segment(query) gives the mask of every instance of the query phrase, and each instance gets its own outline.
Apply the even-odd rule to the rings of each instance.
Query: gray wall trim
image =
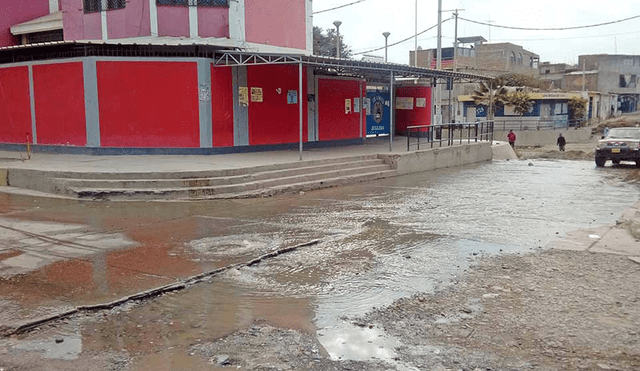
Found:
[[[26,66],[45,65],[65,63],[81,62],[85,59],[81,57],[81,58],[58,59],[54,60],[33,61],[5,64],[0,65],[0,69],[5,68],[19,67]]]
[[[317,141],[317,118],[316,114],[317,102],[316,79],[314,73],[314,68],[308,66],[307,71],[307,90],[308,94],[313,94],[315,100],[308,102],[307,106],[308,132],[308,136],[307,140],[310,142]]]
[[[199,106],[200,139],[200,148],[211,148],[213,145],[212,120],[212,110],[211,73],[211,60],[198,60],[198,84]]]
[[[87,140],[87,147],[101,147],[99,109],[97,75],[96,58],[84,58],[83,65],[84,91],[85,103],[86,130]]]
[[[248,107],[243,107],[239,106],[239,87],[247,87],[247,66],[241,66],[239,67],[232,67],[233,83],[233,99],[234,121],[234,146],[244,146],[249,145],[248,111]]]
[[[29,84],[30,104],[31,116],[32,138],[32,143],[37,145],[37,132],[36,119],[35,102],[34,79],[33,72],[33,68],[30,64],[28,67]]]

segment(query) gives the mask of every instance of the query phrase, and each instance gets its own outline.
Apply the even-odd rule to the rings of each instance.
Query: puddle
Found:
[[[240,203],[205,202],[187,207],[176,204],[156,205],[136,204],[140,210],[114,203],[108,217],[93,210],[94,222],[102,225],[114,223],[114,229],[129,224],[135,225],[125,235],[144,246],[119,255],[113,253],[92,262],[108,273],[100,276],[110,289],[117,277],[125,288],[138,277],[121,267],[145,273],[185,275],[244,257],[256,256],[277,248],[316,239],[322,242],[247,268],[231,271],[184,291],[163,296],[141,306],[115,312],[105,318],[84,325],[78,351],[114,349],[132,354],[164,354],[167,359],[182,359],[188,345],[219,339],[258,320],[280,327],[318,334],[318,339],[333,359],[392,361],[397,342],[375,328],[354,326],[349,319],[361,316],[374,307],[384,307],[397,299],[421,292],[432,292],[444,287],[467,269],[475,254],[519,253],[534,250],[574,229],[613,223],[627,207],[640,198],[638,182],[629,180],[629,173],[636,169],[596,169],[590,161],[504,161],[424,173],[264,200],[244,200]],[[156,215],[171,215],[172,220],[158,222],[142,216],[151,211]],[[129,220],[113,222],[119,208],[126,208]],[[36,351],[51,352],[37,341],[27,346]],[[150,370],[155,361],[143,362],[137,369]],[[71,338],[60,344],[77,344]]]
[[[78,358],[82,352],[82,339],[79,334],[74,336],[57,336],[53,338],[40,340],[22,341],[15,345],[14,348],[21,351],[31,351],[40,352],[43,358],[47,359],[74,360]]]

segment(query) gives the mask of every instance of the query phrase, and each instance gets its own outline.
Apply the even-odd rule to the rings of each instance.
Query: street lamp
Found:
[[[390,32],[384,32],[382,33],[385,38],[385,55],[384,62],[387,63],[387,51],[388,43],[387,41],[390,34]]]
[[[341,21],[337,20],[333,22],[336,28],[336,36],[337,34],[336,40],[337,58],[341,58],[340,43],[340,37],[339,28],[342,23]]]

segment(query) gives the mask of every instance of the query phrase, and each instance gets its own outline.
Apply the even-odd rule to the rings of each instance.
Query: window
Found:
[[[511,52],[510,55],[510,61],[511,65],[515,65],[516,61],[515,53],[513,52]]]
[[[180,6],[200,6],[221,7],[228,6],[228,0],[157,0],[157,5]]]
[[[620,75],[619,83],[619,87],[622,88],[636,88],[637,80],[637,76],[635,75]]]
[[[94,12],[106,11],[107,10],[121,9],[126,7],[126,0],[84,0],[84,9],[85,13]]]
[[[519,53],[518,55],[517,64],[519,65],[523,65],[523,57],[522,53]]]
[[[49,42],[58,41],[64,41],[63,34],[63,30],[59,29],[61,30],[56,30],[41,32],[32,33],[24,35],[26,43],[29,44]]]

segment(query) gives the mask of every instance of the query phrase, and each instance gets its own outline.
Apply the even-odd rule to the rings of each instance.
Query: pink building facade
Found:
[[[198,43],[233,48],[248,48],[255,52],[312,54],[312,43],[311,0],[274,0],[267,2],[260,0],[23,0],[2,2],[0,9],[0,47],[44,41],[99,41],[109,43],[165,44],[170,45]],[[23,35],[39,36],[30,39]]]

